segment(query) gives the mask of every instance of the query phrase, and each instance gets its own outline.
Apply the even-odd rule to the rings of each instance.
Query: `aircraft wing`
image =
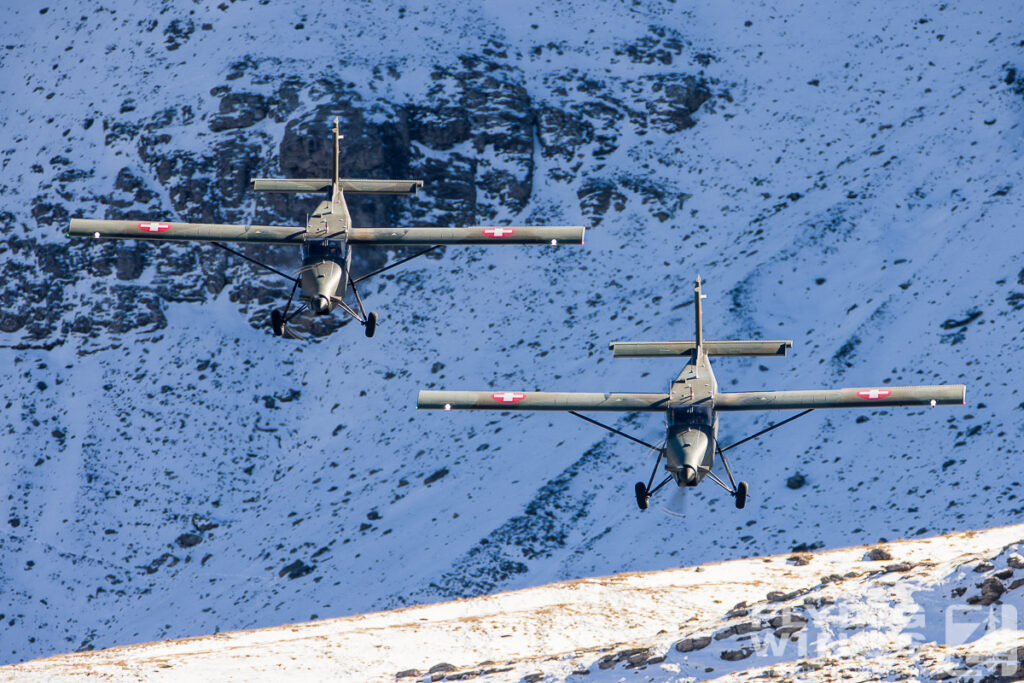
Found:
[[[501,391],[489,390],[485,391],[420,391],[418,395],[417,408],[423,409],[518,410],[655,411],[667,410],[670,395],[658,393],[602,393]]]
[[[846,388],[830,390],[744,392],[717,393],[714,398],[714,409],[722,411],[827,408],[871,408],[891,406],[904,406],[950,404],[963,405],[965,400],[966,385],[937,385],[931,386]]]
[[[100,220],[73,218],[65,235],[73,237],[174,240],[222,241],[276,243],[301,243],[305,241],[306,231],[305,227],[185,223],[161,221]]]
[[[583,244],[585,227],[581,226],[510,226],[494,227],[477,226],[455,228],[427,227],[395,228],[350,228],[348,242],[355,244],[403,245],[466,244]]]

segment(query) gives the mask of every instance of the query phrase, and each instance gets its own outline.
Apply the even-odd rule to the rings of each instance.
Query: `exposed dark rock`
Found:
[[[750,657],[754,652],[753,648],[744,647],[736,650],[725,650],[720,654],[722,660],[729,661],[739,661]]]
[[[452,105],[429,107],[410,105],[404,108],[408,119],[408,129],[410,138],[418,141],[437,151],[446,151],[457,145],[471,139],[472,129],[469,113],[464,107]]]
[[[885,549],[881,547],[876,547],[868,551],[863,560],[870,561],[887,561],[893,559],[890,553]]]
[[[659,96],[649,101],[647,106],[651,125],[668,133],[677,133],[697,125],[693,116],[701,106],[711,98],[711,93],[707,82],[691,76],[685,76],[681,78],[659,79],[653,86],[654,93]]]
[[[187,41],[195,29],[195,23],[190,19],[186,18],[184,19],[175,19],[169,22],[164,30],[165,40],[165,46],[167,50],[172,51],[176,50]]]
[[[446,476],[450,471],[446,468],[441,468],[430,475],[424,479],[424,484],[430,484],[441,479]]]
[[[214,132],[249,127],[267,117],[269,110],[269,101],[265,96],[255,93],[230,93],[221,98],[219,113],[210,119],[209,126],[210,130]]]
[[[1005,587],[1000,580],[994,577],[989,577],[984,580],[981,585],[981,594],[976,596],[969,597],[966,601],[969,604],[976,604],[984,606],[990,605],[997,601],[1006,590]]]
[[[712,642],[712,637],[708,636],[703,636],[701,637],[690,637],[677,641],[674,646],[677,651],[684,653],[702,649],[707,646]]]
[[[165,563],[168,568],[173,567],[180,562],[178,557],[170,553],[163,553],[162,555],[152,560],[149,564],[142,567],[146,574],[155,574]]]
[[[573,159],[581,146],[588,144],[594,139],[594,126],[582,116],[551,107],[542,107],[537,114],[537,132],[543,155],[547,157],[558,157],[568,161]]]
[[[175,542],[177,545],[183,548],[190,548],[202,542],[202,536],[191,533],[184,533],[177,538]]]
[[[419,677],[422,673],[417,669],[405,669],[407,670],[400,671],[395,674],[395,678],[397,679],[409,677]]]
[[[279,576],[294,579],[300,578],[311,573],[315,568],[314,566],[306,565],[302,560],[295,560],[295,561],[281,569],[279,572]]]
[[[457,670],[457,667],[449,663],[445,662],[441,662],[433,666],[429,669],[427,673],[431,674],[438,673],[445,673],[455,671]]]
[[[807,482],[806,478],[802,473],[797,473],[787,478],[786,483],[787,487],[794,490],[802,488]]]

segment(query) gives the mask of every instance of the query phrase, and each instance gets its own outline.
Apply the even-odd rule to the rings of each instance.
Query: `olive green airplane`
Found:
[[[336,117],[334,123],[334,170],[332,179],[253,179],[253,189],[257,191],[295,193],[328,193],[329,199],[322,200],[308,219],[305,227],[182,223],[150,220],[101,220],[72,218],[66,236],[71,237],[205,241],[293,281],[291,294],[284,310],[272,310],[271,327],[276,337],[301,338],[287,323],[307,309],[314,315],[327,315],[339,308],[362,324],[367,337],[373,337],[378,318],[376,311],[367,314],[355,284],[448,244],[477,245],[521,244],[584,244],[584,226],[549,226],[361,228],[353,227],[344,194],[415,194],[424,182],[416,180],[339,179],[339,143],[342,138]],[[352,247],[362,245],[434,245],[410,256],[358,277],[353,277],[350,270]],[[226,246],[220,242],[300,245],[303,261],[296,278]],[[289,313],[296,290],[301,287],[301,306]],[[346,287],[353,289],[355,307],[345,301]]]
[[[871,408],[965,403],[966,385],[862,387],[827,390],[720,392],[710,361],[711,356],[785,356],[793,341],[704,340],[702,333],[702,284],[698,276],[694,292],[696,333],[694,341],[640,342],[611,342],[614,357],[689,357],[688,363],[671,385],[668,393],[601,393],[502,391],[419,391],[417,407],[422,409],[531,410],[564,411],[656,451],[659,455],[647,484],[638,481],[635,486],[636,501],[641,511],[647,508],[652,495],[673,479],[679,487],[697,486],[706,476],[732,495],[737,509],[746,506],[748,483],[735,481],[724,452],[820,408]],[[576,412],[581,411],[660,411],[666,413],[666,436],[662,446],[655,446]],[[719,411],[781,410],[792,409],[803,411],[724,448],[717,443]],[[712,471],[716,453],[721,456],[729,484]],[[662,459],[666,461],[665,469],[669,474],[657,485],[652,487]]]

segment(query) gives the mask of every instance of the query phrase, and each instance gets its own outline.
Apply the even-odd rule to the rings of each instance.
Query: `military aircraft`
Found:
[[[543,226],[364,228],[353,227],[345,199],[346,194],[381,194],[412,195],[424,184],[418,180],[339,179],[339,143],[342,138],[336,117],[334,123],[334,166],[332,179],[253,179],[253,190],[268,192],[309,193],[327,192],[328,199],[322,200],[307,220],[305,227],[182,223],[152,220],[100,220],[72,218],[66,233],[68,237],[117,238],[157,240],[188,240],[205,241],[293,281],[291,294],[284,310],[272,310],[271,327],[276,337],[301,338],[287,324],[307,308],[314,315],[327,315],[339,308],[362,324],[367,337],[373,337],[378,318],[377,312],[366,313],[356,284],[447,244],[479,245],[516,244],[583,244],[584,226]],[[300,245],[304,260],[296,278],[226,246],[220,242]],[[358,277],[352,277],[350,267],[352,248],[361,245],[434,245],[410,256]],[[291,303],[300,287],[301,306],[289,314]],[[352,287],[356,308],[345,301],[346,287]]]
[[[785,340],[704,340],[702,332],[702,283],[698,276],[694,290],[696,329],[695,340],[656,342],[611,342],[614,357],[689,357],[686,366],[671,384],[668,393],[601,393],[501,391],[419,391],[417,407],[422,409],[525,410],[564,411],[658,452],[657,459],[648,483],[635,483],[636,502],[641,511],[647,508],[652,495],[673,479],[679,487],[697,486],[706,476],[732,495],[737,508],[744,508],[749,487],[743,480],[737,484],[725,456],[725,452],[820,408],[868,408],[965,403],[965,385],[863,387],[826,390],[720,392],[710,361],[711,356],[785,356],[793,341]],[[658,411],[666,413],[666,434],[663,446],[655,446],[577,412],[582,411]],[[801,409],[799,413],[726,447],[718,445],[718,412]],[[729,484],[712,471],[716,453],[721,456]],[[669,474],[656,486],[652,486],[662,459],[666,461],[665,469]]]

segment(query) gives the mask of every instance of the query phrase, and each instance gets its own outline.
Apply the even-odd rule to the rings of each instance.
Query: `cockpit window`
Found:
[[[675,405],[669,407],[669,420],[670,424],[686,424],[711,426],[713,423],[713,411],[711,405]]]
[[[332,240],[306,240],[302,246],[302,253],[304,258],[340,259],[343,255],[343,250],[340,242]]]

